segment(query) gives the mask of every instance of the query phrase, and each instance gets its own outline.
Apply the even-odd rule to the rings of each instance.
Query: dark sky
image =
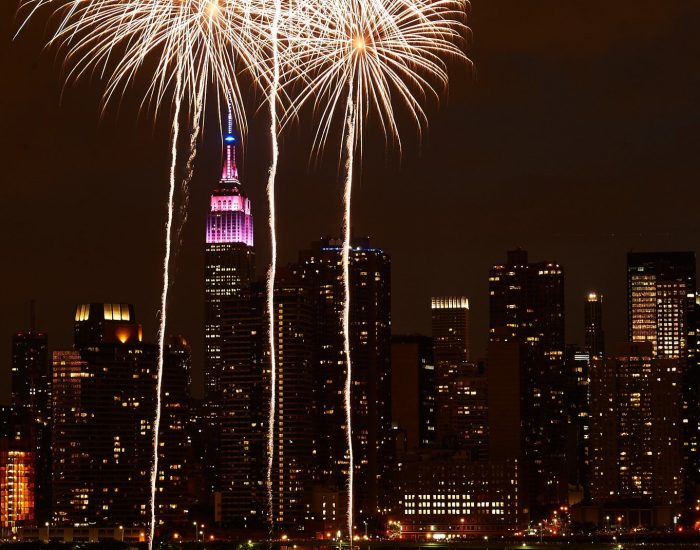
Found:
[[[689,0],[473,0],[470,21],[474,36],[469,52],[477,67],[476,75],[456,67],[449,99],[430,111],[431,126],[420,147],[407,127],[402,162],[379,146],[366,148],[361,182],[356,185],[354,227],[392,254],[393,323],[395,332],[429,332],[429,295],[459,293],[471,298],[474,348],[483,353],[487,327],[487,269],[515,245],[529,249],[532,260],[559,260],[566,270],[567,341],[582,341],[582,296],[592,287],[605,293],[605,327],[611,342],[625,337],[625,253],[629,250],[700,249],[699,199],[700,93],[700,3]],[[62,90],[61,62],[55,51],[41,49],[47,26],[39,18],[13,43],[15,1],[0,1],[0,140],[0,237],[2,290],[0,306],[0,399],[7,396],[11,333],[28,326],[28,299],[37,299],[39,325],[49,331],[52,348],[71,345],[73,307],[81,301],[125,301],[134,303],[148,339],[155,339],[161,276],[168,166],[169,114],[138,113],[143,89],[136,85],[122,103],[101,116],[99,97],[104,84],[96,77]],[[298,250],[322,235],[340,233],[340,187],[333,159],[315,170],[307,163],[309,124],[288,133],[283,142],[278,196],[281,260],[294,261]],[[220,156],[218,123],[213,115],[208,121],[192,184],[189,214],[175,268],[169,332],[182,332],[193,344],[197,366],[201,365],[204,221],[209,193],[218,178]],[[264,116],[252,122],[241,175],[254,204],[259,273],[264,273],[269,257],[264,189],[267,152]]]

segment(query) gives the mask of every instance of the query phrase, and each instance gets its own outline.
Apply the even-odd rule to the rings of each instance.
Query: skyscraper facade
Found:
[[[179,335],[168,339],[164,353],[164,368],[162,384],[159,462],[157,493],[157,520],[159,525],[182,526],[188,519],[192,502],[188,490],[188,463],[191,443],[186,429],[189,419],[189,392],[191,373],[191,350],[185,338]]]
[[[221,522],[224,526],[238,528],[261,528],[267,526],[265,473],[266,467],[266,438],[269,390],[269,359],[266,354],[266,333],[264,288],[255,283],[246,291],[222,301],[220,319],[222,329],[221,350],[222,365],[220,386],[221,390],[220,405],[221,414],[220,445],[217,457],[220,461]]]
[[[356,516],[359,521],[375,522],[388,508],[388,494],[383,489],[383,484],[390,474],[392,450],[391,431],[390,369],[391,331],[390,258],[384,251],[371,245],[368,239],[354,239],[350,256],[350,274],[351,296],[350,326],[352,373],[352,397]],[[313,415],[315,434],[315,484],[342,493],[346,484],[348,463],[343,392],[346,371],[341,326],[343,303],[341,241],[326,239],[312,244],[311,249],[301,252],[299,263],[293,269],[309,293],[312,307],[313,329],[312,371],[314,383]],[[314,517],[320,517],[323,510],[314,510]]]
[[[230,348],[238,340],[224,318],[239,319],[235,307],[242,307],[246,316],[255,292],[251,290],[255,274],[253,222],[251,204],[240,182],[236,158],[236,139],[234,135],[232,113],[229,107],[226,132],[224,136],[222,174],[218,185],[211,194],[209,211],[206,224],[205,273],[205,349],[204,359],[205,399],[201,413],[205,423],[202,453],[209,459],[203,473],[210,506],[215,511],[211,521],[243,525],[250,521],[249,505],[233,505],[230,485],[233,473],[231,465],[224,462],[229,459],[222,446],[227,444],[230,452],[238,452],[231,445],[231,426],[224,428],[223,423],[229,423],[235,407],[235,374],[241,372],[242,366],[235,369],[233,364],[225,365],[225,357],[240,357],[241,352]],[[225,430],[229,439],[224,444],[223,439]],[[256,355],[250,361],[257,361],[261,358]],[[224,350],[225,341],[229,343],[229,349]],[[261,368],[259,363],[254,368]]]
[[[439,446],[454,448],[470,448],[485,447],[486,425],[485,411],[486,407],[485,380],[480,384],[476,366],[470,363],[469,320],[469,300],[461,295],[451,297],[433,297],[431,301],[431,324],[433,341],[436,379],[436,441]]]
[[[433,342],[430,337],[419,335],[397,335],[392,337],[391,354],[392,382],[392,423],[399,432],[398,437],[397,448],[402,449],[404,453],[416,451],[420,448],[429,446],[434,442],[436,433],[436,387]]]
[[[33,310],[30,330],[15,333],[12,338],[11,391],[11,402],[17,422],[15,428],[22,432],[22,438],[29,442],[33,450],[34,460],[32,472],[36,479],[32,481],[36,498],[34,509],[37,521],[44,522],[50,518],[51,502],[51,410],[50,395],[51,391],[48,355],[48,339],[46,332],[35,330]]]
[[[280,270],[275,289],[275,309],[274,320],[277,357],[277,407],[275,423],[273,459],[273,511],[275,524],[280,528],[295,531],[301,531],[311,518],[310,501],[312,486],[312,461],[314,437],[312,419],[313,382],[311,367],[313,328],[311,301],[307,291],[290,270]]]
[[[603,326],[603,295],[597,292],[592,291],[587,294],[584,309],[585,324],[584,345],[585,349],[591,357],[605,357],[605,346]]]
[[[35,513],[35,459],[36,453],[31,447],[30,440],[20,441],[10,438],[0,438],[0,528],[4,531],[16,532],[17,528],[35,523],[36,518]]]
[[[153,421],[155,413],[157,346],[142,342],[141,326],[136,323],[133,306],[113,303],[93,303],[78,306],[75,318],[75,349],[54,352],[52,364],[53,442],[53,520],[60,525],[147,525],[150,521],[150,479],[153,456]]]
[[[529,263],[527,251],[518,249],[508,252],[507,263],[492,266],[489,275],[490,309],[490,342],[517,342],[520,346],[519,358],[521,367],[521,409],[524,462],[523,470],[529,501],[534,514],[567,501],[565,446],[566,418],[564,358],[565,349],[564,328],[564,271],[557,262]]]
[[[213,402],[219,396],[222,365],[221,350],[222,341],[221,310],[223,301],[240,295],[248,289],[254,277],[253,220],[250,201],[247,197],[239,180],[236,158],[236,139],[233,133],[232,115],[229,110],[228,121],[228,130],[224,138],[224,160],[221,179],[210,200],[210,209],[206,224],[205,273],[205,382],[207,394]]]
[[[592,372],[592,462],[594,466],[592,496],[599,503],[636,500],[649,506],[671,506],[680,504],[683,497],[681,404],[682,400],[681,372],[678,360],[653,358],[653,344],[649,342],[621,344],[604,368]]]
[[[633,342],[651,342],[653,356],[662,359],[671,359],[677,361],[682,374],[683,399],[682,404],[682,423],[684,427],[683,447],[684,467],[686,478],[686,491],[690,497],[700,490],[700,389],[700,374],[697,355],[696,268],[695,254],[691,252],[650,252],[646,253],[628,253],[627,260],[628,327],[629,340]]]

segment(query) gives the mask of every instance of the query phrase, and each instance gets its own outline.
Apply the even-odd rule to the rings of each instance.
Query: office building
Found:
[[[190,509],[193,503],[188,490],[188,480],[191,443],[187,430],[190,417],[189,403],[190,399],[189,392],[191,376],[191,350],[184,336],[178,335],[168,339],[164,353],[164,368],[162,386],[158,483],[157,484],[157,520],[159,525],[174,526],[181,526],[188,523]]]
[[[238,169],[236,162],[236,139],[233,133],[232,115],[229,108],[227,132],[224,138],[224,159],[221,180],[211,196],[206,225],[205,271],[205,386],[210,401],[215,402],[219,396],[222,365],[222,332],[221,310],[223,301],[239,296],[248,290],[254,278],[253,220],[251,204],[239,180]]]
[[[371,245],[368,239],[354,239],[350,256],[350,274],[351,296],[350,328],[352,373],[352,411],[355,476],[355,514],[358,522],[367,521],[373,526],[388,509],[390,496],[383,488],[391,473],[392,440],[391,433],[391,379],[390,258],[384,251]],[[324,239],[300,254],[299,264],[292,268],[308,292],[312,304],[313,336],[312,372],[314,383],[313,415],[315,436],[315,484],[342,495],[346,484],[348,463],[344,401],[346,369],[341,324],[344,294],[342,284],[341,241]],[[313,510],[312,515],[317,518],[322,516],[323,510]],[[345,512],[341,511],[336,517],[342,518]]]
[[[469,321],[469,303],[467,298],[462,296],[433,297],[431,301],[431,319],[437,389],[436,400],[437,419],[436,434],[437,445],[444,448],[463,449],[469,450],[475,458],[485,458],[487,450],[486,380],[478,365],[470,362]]]
[[[651,506],[675,506],[681,503],[683,495],[681,403],[682,399],[682,376],[679,360],[654,358],[652,341],[620,345],[604,367],[596,365],[591,374],[591,429],[592,499],[598,504],[636,500]]]
[[[19,441],[12,438],[2,437],[0,441],[0,527],[4,533],[16,533],[20,526],[36,524],[35,509],[35,462],[36,452],[32,449],[30,441]]]
[[[222,330],[221,349],[222,368],[220,385],[221,391],[220,403],[221,419],[220,448],[217,454],[220,464],[221,524],[227,527],[240,528],[262,528],[267,526],[266,451],[266,440],[269,405],[269,360],[267,356],[267,323],[265,319],[265,299],[263,286],[255,284],[248,291],[222,301],[220,318]]]
[[[567,404],[565,399],[566,381],[564,365],[565,342],[564,335],[564,271],[557,262],[529,263],[527,251],[518,249],[508,252],[506,263],[492,266],[489,275],[490,310],[490,343],[514,342],[519,344],[521,428],[523,459],[522,467],[531,510],[535,518],[567,502],[566,441]]]
[[[397,432],[397,452],[405,453],[414,452],[420,448],[432,445],[435,439],[436,425],[436,393],[435,370],[432,338],[420,335],[400,335],[392,337],[391,348],[392,390],[392,425]]]
[[[51,501],[51,417],[50,396],[51,392],[48,355],[48,338],[46,332],[37,330],[35,324],[34,304],[32,301],[29,329],[12,335],[11,391],[11,405],[14,411],[14,429],[21,431],[21,437],[29,442],[34,454],[33,472],[35,476],[33,483],[36,499],[34,511],[38,522],[44,522],[50,519]]]
[[[274,319],[277,360],[276,397],[277,408],[275,420],[272,481],[274,522],[278,528],[300,532],[311,518],[309,503],[313,485],[311,456],[313,452],[314,440],[312,417],[313,382],[311,369],[313,326],[311,302],[307,292],[290,270],[280,270],[275,288]]]
[[[603,326],[603,295],[597,292],[593,291],[587,294],[584,309],[585,324],[584,345],[585,349],[591,357],[605,357],[605,344]]]
[[[684,428],[683,443],[683,458],[686,481],[685,491],[691,500],[700,495],[700,390],[700,374],[697,351],[696,274],[695,254],[691,252],[630,252],[627,257],[628,329],[629,341],[634,342],[651,342],[653,357],[678,360],[682,375],[683,398],[682,423]]]
[[[155,413],[157,346],[142,342],[142,327],[136,322],[133,305],[118,303],[94,303],[78,305],[75,317],[75,349],[54,351],[52,360],[53,444],[53,522],[62,525],[147,525],[150,521],[150,479],[153,460],[153,424]]]

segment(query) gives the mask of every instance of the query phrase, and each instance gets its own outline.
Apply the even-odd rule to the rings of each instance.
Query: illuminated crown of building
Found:
[[[431,301],[431,309],[469,309],[469,303],[468,298],[461,296],[450,296],[448,297],[433,297]]]
[[[224,156],[221,180],[219,186],[211,195],[210,212],[207,221],[206,243],[210,244],[215,243],[241,243],[253,247],[253,222],[250,201],[242,190],[236,162],[236,139],[233,132],[233,119],[230,105],[227,120],[227,131],[224,137]]]

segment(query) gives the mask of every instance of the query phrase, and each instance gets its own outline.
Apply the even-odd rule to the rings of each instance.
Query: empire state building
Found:
[[[253,222],[250,203],[239,180],[236,158],[236,139],[233,133],[233,120],[229,109],[227,133],[224,138],[224,158],[221,180],[211,196],[206,228],[205,273],[205,380],[207,396],[210,400],[217,398],[221,391],[222,355],[222,304],[230,299],[238,297],[249,288],[254,277]]]

